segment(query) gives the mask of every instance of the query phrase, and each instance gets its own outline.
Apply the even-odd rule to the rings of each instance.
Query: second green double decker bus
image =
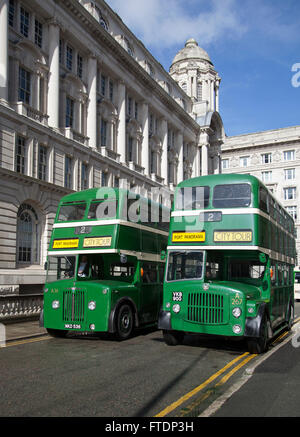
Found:
[[[60,202],[53,227],[47,261],[47,278],[44,290],[44,306],[40,323],[54,336],[64,336],[69,332],[107,332],[115,334],[119,340],[128,339],[134,328],[157,323],[159,310],[162,300],[162,292],[164,263],[161,259],[161,250],[166,249],[169,224],[169,209],[148,199],[123,189],[103,188],[82,191],[64,196]]]
[[[248,175],[231,174],[205,176],[184,181],[177,186],[171,216],[163,297],[163,304],[159,319],[159,328],[163,330],[163,335],[167,344],[174,345],[181,341],[185,333],[210,334],[247,340],[249,351],[253,353],[260,353],[266,350],[269,339],[284,327],[291,327],[294,308],[293,273],[295,253],[294,222],[290,215],[286,212],[262,183],[255,177]]]

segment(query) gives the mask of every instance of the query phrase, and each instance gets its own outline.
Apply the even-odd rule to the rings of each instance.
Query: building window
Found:
[[[287,206],[286,209],[288,213],[292,216],[295,221],[297,220],[297,206]]]
[[[89,189],[88,188],[88,168],[86,164],[84,163],[82,163],[81,168],[81,190]]]
[[[21,174],[25,174],[26,170],[26,153],[25,138],[20,136],[17,136],[16,140],[15,159],[15,171]]]
[[[94,5],[95,10],[98,16],[98,20],[101,26],[106,30],[108,30],[108,25],[106,20],[103,16],[101,12],[101,11],[98,6]]]
[[[295,159],[295,152],[294,150],[290,150],[288,151],[284,151],[284,161],[291,161]]]
[[[108,177],[106,172],[102,171],[101,176],[101,186],[107,186],[107,181]]]
[[[296,199],[296,187],[287,187],[289,188],[284,188],[284,200],[292,200]]]
[[[244,157],[240,157],[240,167],[248,167],[250,163],[250,156],[242,156]]]
[[[35,19],[35,43],[38,47],[42,48],[43,31],[43,27],[42,23]]]
[[[101,133],[100,131],[101,137],[101,146],[106,146],[107,144],[107,121],[103,119],[101,119]]]
[[[37,215],[35,211],[31,205],[27,204],[22,204],[19,208],[17,216],[17,261],[20,263],[32,264],[38,262],[39,250],[39,243],[40,239],[39,232],[39,224]]]
[[[83,71],[83,60],[82,56],[78,54],[77,57],[77,74],[80,79],[82,79]]]
[[[106,93],[106,88],[107,80],[106,76],[105,76],[101,74],[101,76],[100,91],[101,95],[105,97]]]
[[[31,84],[31,75],[28,71],[21,67],[19,69],[19,88],[18,99],[29,105],[30,104]]]
[[[10,0],[9,3],[8,20],[9,25],[12,27],[14,27],[15,13],[15,4],[14,0]]]
[[[157,155],[155,151],[156,150],[151,150],[150,155],[150,172],[151,174],[155,174],[157,171]]]
[[[173,131],[170,129],[168,129],[167,142],[167,146],[168,150],[170,150],[174,149],[175,135],[174,131]]]
[[[132,99],[133,98],[129,97],[127,99],[127,113],[130,117],[132,113]]]
[[[284,172],[285,180],[294,180],[295,178],[295,168],[291,168],[293,169],[285,169]]]
[[[222,165],[222,169],[228,169],[229,167],[229,159],[222,159],[221,163]]]
[[[109,98],[111,102],[113,102],[114,92],[114,84],[112,80],[110,80],[109,83]]]
[[[202,101],[202,83],[198,82],[197,85],[197,99],[198,101]]]
[[[73,63],[73,48],[68,45],[67,44],[66,51],[66,66],[68,70],[72,71]]]
[[[29,12],[27,11],[22,7],[20,9],[20,32],[23,36],[28,37],[29,33]]]
[[[262,181],[265,183],[271,182],[272,180],[272,171],[264,171],[261,173],[262,179]]]
[[[66,121],[65,119],[66,125],[64,126],[73,128],[74,116],[74,100],[68,97],[66,97]]]
[[[261,163],[264,164],[270,164],[272,161],[272,154],[270,153],[266,153],[261,155]]]
[[[41,180],[46,181],[47,179],[47,148],[44,146],[40,145],[39,147],[38,162],[38,178]]]
[[[62,64],[63,64],[64,60],[64,53],[63,51],[64,43],[60,38],[59,43],[59,63]]]
[[[132,162],[133,160],[133,138],[131,137],[128,138],[127,156],[127,162]]]
[[[67,189],[68,188],[72,189],[72,158],[68,156],[66,156],[65,159],[65,176],[64,185]]]

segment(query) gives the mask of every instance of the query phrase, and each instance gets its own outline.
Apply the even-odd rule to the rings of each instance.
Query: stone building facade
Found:
[[[259,178],[270,190],[293,217],[296,225],[296,244],[298,263],[300,265],[300,126],[293,126],[279,129],[253,133],[238,136],[226,137],[222,146],[222,173],[249,173]]]
[[[169,74],[104,1],[66,0],[0,0],[0,295],[39,292],[45,279],[44,265],[51,229],[59,199],[70,191],[105,186],[126,186],[141,194],[162,201],[170,197],[176,184],[186,178],[220,171],[220,154],[224,133],[222,121],[218,111],[218,94],[220,79],[209,57],[194,40],[190,40],[174,59]]]

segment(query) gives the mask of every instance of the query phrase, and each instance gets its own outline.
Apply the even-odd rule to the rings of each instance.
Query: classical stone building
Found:
[[[264,183],[293,217],[296,225],[296,242],[298,258],[298,265],[300,262],[300,209],[299,205],[300,199],[300,126],[290,127],[247,134],[238,136],[226,137],[222,146],[222,173],[249,173],[261,179]]]
[[[220,148],[224,135],[223,124],[218,112],[218,96],[220,79],[207,53],[193,40],[188,40],[185,46],[175,57],[169,74],[104,1],[66,0],[0,0],[0,294],[30,293],[41,290],[45,277],[43,266],[55,213],[59,199],[70,191],[103,186],[127,186],[139,193],[164,201],[172,192],[175,185],[182,180],[197,175],[220,171]]]

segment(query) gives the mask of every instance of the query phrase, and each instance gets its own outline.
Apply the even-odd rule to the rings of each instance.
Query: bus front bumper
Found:
[[[172,330],[171,323],[171,315],[170,311],[166,311],[160,310],[159,314],[158,323],[158,329],[167,330]]]

